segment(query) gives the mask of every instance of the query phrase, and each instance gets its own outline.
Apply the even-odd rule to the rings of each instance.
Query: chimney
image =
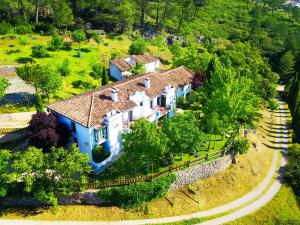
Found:
[[[117,102],[118,100],[118,90],[115,88],[111,88],[111,97],[114,102]]]
[[[144,80],[144,84],[146,88],[146,89],[150,89],[150,78],[145,78]]]

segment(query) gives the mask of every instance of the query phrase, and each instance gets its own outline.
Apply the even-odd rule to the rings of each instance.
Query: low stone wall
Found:
[[[170,191],[173,191],[187,185],[191,184],[200,179],[203,179],[210,176],[222,171],[227,168],[231,165],[231,155],[226,155],[219,159],[202,164],[193,166],[188,169],[181,171],[176,172],[177,180],[170,186]],[[59,205],[99,205],[103,204],[97,195],[98,190],[88,190],[88,191],[76,193],[71,196],[64,196],[59,199]],[[24,197],[22,198],[6,198],[0,199],[0,205],[9,207],[10,206],[41,206],[46,205],[38,201],[33,198]]]
[[[194,166],[186,170],[176,172],[176,175],[177,179],[171,186],[169,191],[173,191],[182,187],[193,183],[197,181],[198,180],[203,179],[210,176],[222,171],[230,166],[232,161],[231,162],[231,157],[230,155],[226,155],[222,157],[222,158],[202,164]]]
[[[0,66],[0,75],[13,75],[17,72],[15,70],[17,69],[15,68],[19,66],[17,65],[2,65],[4,66]]]

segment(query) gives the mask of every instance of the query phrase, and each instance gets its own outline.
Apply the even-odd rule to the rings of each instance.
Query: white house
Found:
[[[172,116],[177,98],[189,94],[194,74],[183,66],[178,68],[162,72],[155,72],[144,75],[137,76],[110,84],[94,90],[48,105],[47,109],[57,116],[59,121],[67,125],[72,133],[74,142],[77,142],[81,152],[89,154],[90,162],[98,173],[107,167],[122,154],[122,133],[127,132],[131,123],[142,117],[146,118],[150,121],[157,121],[164,116]],[[93,148],[98,145],[103,145],[106,150],[110,152],[110,156],[101,163],[95,163],[93,159],[92,152]]]
[[[132,74],[131,69],[138,64],[143,64],[145,69],[145,73],[147,73],[154,72],[158,70],[160,66],[160,60],[147,53],[143,55],[133,55],[122,58],[115,59],[110,61],[110,76],[117,80],[122,80],[131,76]]]

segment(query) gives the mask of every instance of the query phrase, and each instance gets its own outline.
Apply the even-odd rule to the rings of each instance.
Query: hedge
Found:
[[[142,182],[131,185],[101,190],[98,192],[98,196],[103,203],[112,204],[122,208],[135,208],[140,206],[147,202],[160,197],[164,196],[169,189],[172,183],[176,180],[176,176],[173,174],[172,174],[153,180],[150,182]]]

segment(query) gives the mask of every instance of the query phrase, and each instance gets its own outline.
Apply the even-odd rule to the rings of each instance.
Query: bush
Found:
[[[28,38],[24,37],[21,37],[19,43],[20,45],[24,46],[29,44],[29,42]]]
[[[156,198],[164,196],[169,189],[172,183],[176,180],[176,176],[173,174],[172,174],[156,179],[150,182],[144,182],[138,183],[131,185],[109,189],[100,190],[98,193],[99,198],[104,202],[113,204],[123,208],[135,208],[140,206]]]
[[[56,33],[57,33],[57,28],[51,24],[47,24],[43,22],[40,22],[36,24],[35,23],[34,30],[36,33],[40,33],[42,35],[52,35]]]
[[[15,28],[15,32],[18,34],[28,34],[32,33],[32,27],[29,25],[20,25],[16,27]]]
[[[0,35],[3,35],[9,33],[9,32],[12,28],[12,26],[10,24],[5,22],[1,22],[0,25]]]
[[[36,45],[38,46],[33,46],[32,49],[32,56],[36,58],[45,58],[47,55],[47,50],[45,46],[41,45]]]
[[[71,71],[69,67],[69,60],[67,59],[65,59],[62,64],[58,69],[58,70],[62,76],[67,76],[69,75]]]
[[[288,156],[288,163],[286,167],[286,171],[284,176],[287,183],[291,184],[290,185],[293,189],[299,196],[300,192],[300,146],[299,144],[295,144],[289,149]]]
[[[92,150],[93,161],[97,163],[99,163],[103,161],[110,156],[110,153],[104,149],[105,148],[101,145],[97,146]]]
[[[144,54],[147,50],[147,45],[145,40],[141,38],[140,38],[136,40],[130,45],[129,49],[129,53],[132,55],[140,55]]]
[[[136,64],[131,70],[131,71],[134,75],[143,74],[145,73],[145,68],[143,64]]]
[[[37,92],[35,94],[35,106],[37,111],[39,112],[43,112],[45,111],[43,102],[42,101],[41,95]]]

